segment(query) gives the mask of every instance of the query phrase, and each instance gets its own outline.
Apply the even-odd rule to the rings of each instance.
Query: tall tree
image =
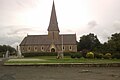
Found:
[[[112,34],[112,36],[108,41],[107,45],[109,49],[110,52],[114,53],[115,52],[119,52],[120,54],[120,33],[114,33],[116,34]]]
[[[81,36],[79,41],[78,44],[78,51],[80,51],[86,49],[92,51],[96,48],[100,46],[101,43],[100,42],[97,37],[97,36],[92,33],[91,33],[87,35],[83,35],[82,38]]]
[[[0,45],[0,52],[4,52],[4,54],[7,50],[11,53],[15,52],[16,51],[15,48],[12,47],[8,45]]]

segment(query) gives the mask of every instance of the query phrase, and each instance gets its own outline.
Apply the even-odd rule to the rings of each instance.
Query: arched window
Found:
[[[37,47],[35,45],[34,50],[35,51],[37,51]]]
[[[69,50],[71,51],[72,50],[72,46],[69,46]]]
[[[29,45],[28,50],[29,51],[31,51],[31,47]]]
[[[63,46],[63,52],[65,50],[65,46]]]
[[[44,47],[42,45],[41,50],[42,51],[44,51]]]

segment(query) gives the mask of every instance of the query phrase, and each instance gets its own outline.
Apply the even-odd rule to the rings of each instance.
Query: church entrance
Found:
[[[52,47],[51,52],[55,52],[55,49],[53,48]]]

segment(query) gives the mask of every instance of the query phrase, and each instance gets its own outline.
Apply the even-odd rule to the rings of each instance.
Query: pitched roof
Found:
[[[55,7],[54,0],[53,2],[52,10],[51,14],[50,21],[48,29],[48,31],[59,31],[57,19]]]
[[[34,45],[48,45],[52,44],[52,39],[51,41],[48,37],[48,35],[28,35],[28,36],[24,38],[20,45],[21,46]],[[65,35],[61,35],[60,34],[59,39],[54,41],[54,45],[55,44],[61,45],[62,43],[62,36],[63,36],[63,44],[66,45],[66,44],[69,45],[76,45],[76,35],[74,34],[63,34]]]

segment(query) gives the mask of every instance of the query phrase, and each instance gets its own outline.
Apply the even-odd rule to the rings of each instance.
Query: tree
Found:
[[[78,51],[80,51],[85,49],[90,51],[94,51],[95,49],[95,48],[99,47],[101,43],[100,42],[97,37],[97,36],[91,33],[87,35],[83,35],[82,38],[81,36],[79,41],[78,44]]]
[[[120,53],[120,33],[114,33],[116,34],[112,34],[112,35],[109,39],[108,41],[103,44],[101,44],[101,45],[98,49],[98,51],[105,54],[106,53]]]
[[[10,53],[16,52],[15,48],[12,47],[8,45],[0,45],[0,54],[1,52],[4,53],[8,50]]]
[[[114,33],[116,34],[112,34],[112,36],[108,41],[107,45],[109,49],[109,51],[113,53],[116,52],[120,53],[120,33]]]

